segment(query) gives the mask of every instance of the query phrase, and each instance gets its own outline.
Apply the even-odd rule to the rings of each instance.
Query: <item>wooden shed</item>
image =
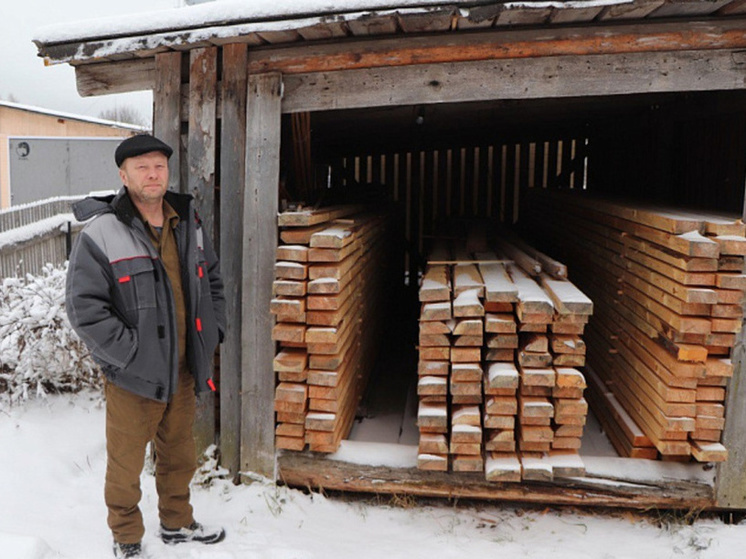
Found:
[[[277,241],[279,200],[295,196],[313,205],[331,184],[379,185],[405,207],[399,225],[409,247],[420,247],[437,226],[436,216],[487,218],[511,225],[533,209],[525,193],[533,188],[580,189],[655,203],[741,213],[746,171],[746,1],[734,0],[426,1],[361,1],[333,3],[310,0],[302,7],[264,9],[268,4],[216,2],[138,17],[46,28],[36,37],[39,52],[49,62],[75,65],[79,92],[84,96],[152,89],[154,96],[154,133],[177,148],[171,160],[173,188],[194,194],[207,224],[217,234],[228,296],[229,328],[220,356],[221,379],[219,417],[210,417],[215,404],[203,401],[202,436],[209,441],[217,429],[223,463],[234,471],[261,473],[295,485],[346,490],[614,506],[746,509],[746,450],[742,347],[742,333],[734,350],[735,371],[727,392],[727,414],[723,435],[730,457],[717,465],[614,458],[587,461],[586,476],[516,484],[492,482],[468,474],[442,473],[332,461],[313,453],[276,453],[271,299]],[[438,190],[432,186],[446,172],[461,186]],[[298,166],[300,148],[309,149],[315,165]],[[409,278],[417,273],[415,250],[410,250]],[[449,168],[438,167],[449,152]]]

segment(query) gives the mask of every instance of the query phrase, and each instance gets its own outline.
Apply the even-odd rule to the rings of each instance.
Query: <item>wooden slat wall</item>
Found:
[[[523,140],[519,142],[483,143],[477,146],[451,147],[391,153],[358,154],[342,157],[330,162],[333,177],[344,188],[355,185],[369,188],[384,186],[391,200],[403,205],[406,241],[422,255],[428,240],[446,221],[456,218],[493,218],[506,223],[517,221],[521,189],[530,187],[582,188],[585,180],[584,162],[586,139],[581,136],[566,135],[561,138],[538,141]]]

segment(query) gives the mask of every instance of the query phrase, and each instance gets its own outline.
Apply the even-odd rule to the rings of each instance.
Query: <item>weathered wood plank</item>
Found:
[[[243,223],[246,148],[246,109],[247,75],[245,71],[248,54],[246,44],[230,44],[223,47],[221,90],[222,94],[220,158],[220,258],[226,298],[226,330],[220,356],[221,362],[220,404],[220,445],[222,465],[237,475],[240,465],[241,397],[241,342],[242,320],[241,316]]]
[[[187,192],[193,195],[195,207],[202,220],[204,230],[211,240],[217,240],[215,224],[215,144],[217,123],[216,119],[217,77],[217,48],[190,50],[190,71],[189,86],[191,107],[187,143],[187,163],[189,170],[187,174]],[[215,441],[216,429],[215,406],[215,397],[211,391],[199,395],[194,427],[195,436],[199,454]]]
[[[642,19],[657,9],[664,4],[665,0],[635,0],[634,2],[617,4],[606,7],[598,17],[599,21],[614,20],[619,20]]]
[[[679,22],[609,26],[546,28],[522,30],[494,30],[443,37],[439,35],[418,37],[374,39],[356,42],[354,49],[347,43],[307,44],[281,49],[263,50],[250,53],[249,73],[280,71],[283,75],[426,64],[433,64],[570,55],[579,56],[720,49],[740,49],[746,47],[746,33],[742,22],[734,18],[715,22],[686,24]]]
[[[532,98],[627,94],[646,92],[696,91],[741,89],[743,69],[729,50],[679,52],[676,57],[667,53],[640,53],[617,55],[570,56],[419,65],[415,66],[286,75],[283,112],[293,112],[432,103],[461,102],[491,99]]]
[[[524,8],[520,7],[520,4],[517,4],[513,7],[507,8],[500,12],[494,26],[533,25],[539,25],[546,22],[552,10],[552,7],[544,7],[540,8],[531,6]]]
[[[725,16],[735,14],[742,14],[746,12],[746,0],[731,0],[730,2],[723,6],[717,11],[717,15],[721,16]]]
[[[393,34],[397,31],[397,21],[394,15],[386,15],[388,16],[370,17],[363,17],[356,19],[351,19],[346,23],[353,35],[358,36]]]
[[[343,22],[324,22],[312,26],[303,28],[298,30],[299,34],[306,40],[313,40],[330,39],[347,36],[347,28]]]
[[[524,482],[520,484],[491,482],[484,479],[484,474],[424,471],[410,468],[375,467],[329,460],[307,453],[283,453],[278,456],[279,478],[288,485],[319,490],[339,490],[357,492],[404,494],[452,498],[475,498],[502,501],[532,502],[545,504],[594,505],[644,509],[651,507],[678,508],[709,508],[715,505],[711,481],[696,478],[702,466],[653,462],[645,465],[636,460],[634,469],[625,467],[629,459],[585,459],[586,477],[563,479],[556,475],[552,484]],[[625,483],[613,483],[614,478]],[[643,469],[647,475],[640,476]]]
[[[242,413],[241,438],[241,470],[255,472],[272,477],[274,473],[274,412],[273,408],[274,382],[273,367],[274,345],[271,339],[272,319],[269,310],[272,288],[277,237],[276,218],[278,208],[277,187],[279,180],[280,134],[280,113],[282,81],[278,74],[253,75],[248,79],[245,164],[246,169],[244,206],[242,308],[242,408],[252,413]]]
[[[180,119],[181,107],[181,53],[174,52],[156,55],[156,80],[154,92],[154,120],[153,125],[154,135],[172,147],[173,153],[169,161],[169,188],[179,193],[181,186],[181,123]]]
[[[77,66],[75,70],[77,90],[82,97],[147,90],[155,89],[156,79],[156,65],[154,57],[145,58],[116,62],[92,64]]]
[[[202,220],[204,229],[214,240],[215,236],[215,143],[217,135],[216,115],[217,105],[217,47],[191,50],[189,54],[190,61],[189,100],[190,108],[187,144],[188,172],[187,192],[194,197],[196,208]]]
[[[573,6],[569,7],[554,8],[551,13],[548,21],[553,24],[567,23],[588,22],[593,20],[602,10],[604,6],[578,7]]]
[[[398,23],[402,30],[407,33],[420,33],[431,32],[448,31],[451,26],[451,21],[454,9],[447,6],[444,9],[434,10],[424,13],[407,13],[398,15]]]
[[[710,0],[706,1],[696,0],[667,0],[664,4],[650,14],[650,18],[676,17],[706,15],[715,12],[722,7],[732,1],[730,0]]]

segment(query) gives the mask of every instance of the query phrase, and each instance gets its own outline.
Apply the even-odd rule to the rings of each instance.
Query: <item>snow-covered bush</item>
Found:
[[[87,387],[100,387],[100,372],[83,343],[71,327],[65,311],[65,286],[67,263],[61,267],[46,266],[39,277],[29,275],[25,278],[3,278],[0,293],[0,401],[13,404],[37,394],[42,395],[50,391],[77,391]]]

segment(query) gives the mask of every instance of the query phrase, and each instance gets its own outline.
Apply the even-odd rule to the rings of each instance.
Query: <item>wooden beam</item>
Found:
[[[277,226],[280,143],[282,80],[279,74],[252,75],[248,82],[246,144],[246,170],[244,208],[242,306],[242,406],[241,445],[241,470],[254,472],[267,476],[273,476],[275,459],[274,444],[274,376],[273,371],[274,345],[271,338],[272,318],[269,307],[271,299],[277,241]]]
[[[180,119],[181,107],[181,53],[172,52],[157,55],[155,60],[156,68],[156,80],[154,92],[154,108],[153,125],[154,135],[172,147],[173,153],[169,161],[169,189],[180,192],[181,160],[181,123]]]
[[[222,93],[220,159],[220,258],[226,298],[226,330],[220,356],[221,363],[220,394],[220,445],[222,465],[236,475],[240,466],[241,391],[241,341],[242,321],[241,317],[243,218],[246,146],[246,97],[248,77],[245,71],[247,60],[247,44],[230,44],[223,47],[222,79],[221,86]]]
[[[195,208],[202,219],[203,229],[210,239],[217,241],[215,222],[215,146],[217,123],[216,119],[217,77],[217,48],[190,50],[189,89],[189,98],[190,110],[187,144],[187,192],[193,196]],[[212,392],[205,392],[198,397],[194,431],[199,453],[203,452],[209,445],[214,444],[216,432],[215,399]]]
[[[715,49],[737,49],[746,47],[746,31],[742,20],[732,19],[715,22],[692,22],[683,30],[681,22],[626,25],[611,27],[585,27],[533,30],[492,30],[478,33],[412,37],[343,41],[321,45],[295,45],[291,47],[252,51],[249,73],[277,71],[287,74],[418,64],[564,55],[569,54],[580,55]],[[154,55],[139,59],[75,64],[79,94],[88,96],[153,89],[156,81]],[[650,5],[653,10],[663,1]],[[236,43],[244,39],[236,37]]]
[[[720,49],[740,49],[746,47],[746,28],[742,19],[714,23],[688,22],[624,25],[612,27],[579,27],[509,31],[494,30],[470,34],[457,34],[358,41],[348,41],[315,45],[305,44],[281,49],[251,51],[249,59],[249,73],[280,71],[283,75],[399,66],[574,55],[578,56]]]
[[[632,94],[639,93],[744,89],[744,68],[739,57],[728,51],[684,51],[673,56],[669,53],[643,53],[616,55],[573,56],[416,65],[412,66],[289,75],[284,77],[285,87],[282,112],[310,111],[432,103],[461,102],[502,99],[550,98]]]
[[[130,60],[116,62],[81,65],[75,67],[77,89],[79,94],[83,97],[117,93],[124,93],[136,91],[153,90],[156,82],[156,66],[154,57]]]
[[[382,494],[404,494],[448,498],[473,498],[490,500],[548,504],[556,504],[647,509],[653,507],[692,509],[705,509],[714,507],[712,488],[705,480],[695,479],[702,466],[636,460],[623,458],[583,458],[588,470],[586,476],[564,479],[555,477],[554,483],[508,483],[490,482],[484,479],[484,474],[444,473],[407,468],[375,467],[332,460],[306,453],[284,452],[278,458],[279,479],[291,486],[321,490],[336,490]],[[636,470],[638,474],[647,467],[651,469],[643,478],[625,477],[625,472]]]

